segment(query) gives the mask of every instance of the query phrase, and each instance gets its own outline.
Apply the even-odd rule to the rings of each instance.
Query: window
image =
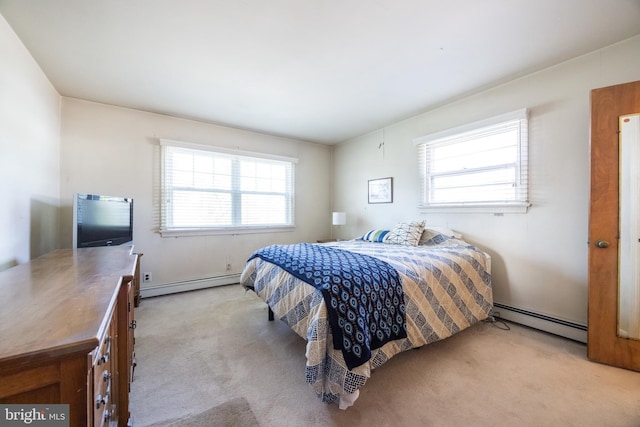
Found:
[[[294,166],[296,159],[204,146],[197,146],[176,141],[162,140],[162,188],[161,233],[171,235],[210,232],[249,232],[258,229],[292,227],[294,223],[293,217],[294,195]]]
[[[420,177],[420,208],[461,212],[476,211],[506,212],[526,212],[528,205],[527,160],[527,110],[524,109],[479,122],[419,138],[413,141],[417,147]]]

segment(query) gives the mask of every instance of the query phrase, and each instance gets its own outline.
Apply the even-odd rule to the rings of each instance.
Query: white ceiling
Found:
[[[103,0],[0,0],[0,11],[61,95],[316,142],[331,144],[364,134],[469,94],[640,34],[640,0]]]

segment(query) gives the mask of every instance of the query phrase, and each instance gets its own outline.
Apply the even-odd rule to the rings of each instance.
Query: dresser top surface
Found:
[[[31,261],[0,272],[0,367],[19,358],[44,357],[91,349],[96,346],[107,315],[113,309],[122,277],[130,277],[134,275],[136,257],[131,246],[108,247],[56,250]]]

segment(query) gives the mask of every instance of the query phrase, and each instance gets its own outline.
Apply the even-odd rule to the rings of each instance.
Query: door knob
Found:
[[[597,240],[595,243],[596,247],[601,248],[608,248],[609,246],[609,242],[600,240]]]

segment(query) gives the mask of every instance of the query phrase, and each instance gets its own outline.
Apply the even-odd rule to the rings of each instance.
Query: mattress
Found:
[[[406,313],[406,337],[388,342],[381,347],[372,350],[370,360],[352,369],[347,368],[342,350],[334,345],[333,334],[329,323],[326,303],[320,290],[288,272],[282,267],[255,256],[247,262],[241,276],[241,285],[253,291],[266,302],[276,317],[287,324],[293,331],[306,340],[306,359],[305,378],[320,399],[327,403],[339,401],[341,408],[353,403],[373,370],[383,365],[400,352],[419,347],[447,338],[487,318],[493,307],[489,255],[463,240],[443,236],[426,244],[411,246],[354,240],[325,243],[321,245],[371,256],[390,264],[398,273],[404,294],[404,309]]]

